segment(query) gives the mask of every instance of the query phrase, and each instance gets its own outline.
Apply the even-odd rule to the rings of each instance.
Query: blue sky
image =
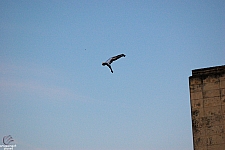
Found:
[[[1,104],[0,115],[0,137],[10,134],[14,138],[17,150],[59,150],[64,149],[91,150],[193,150],[188,79],[193,69],[220,65],[224,65],[225,43],[225,2],[221,0],[212,1],[208,0],[188,1],[143,0],[133,1],[122,0],[104,1],[68,0],[30,1],[26,0],[20,1],[0,0],[0,100]],[[113,75],[108,68],[100,65],[110,57],[122,53],[126,54],[125,58],[120,59],[112,64],[114,72]]]

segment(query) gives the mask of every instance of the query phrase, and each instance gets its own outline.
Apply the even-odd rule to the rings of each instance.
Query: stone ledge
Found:
[[[192,76],[199,76],[213,74],[220,74],[225,73],[225,65],[221,65],[223,66],[218,66],[206,68],[192,70]]]

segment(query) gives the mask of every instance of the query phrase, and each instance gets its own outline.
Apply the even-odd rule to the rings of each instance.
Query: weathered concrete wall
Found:
[[[189,79],[190,96],[191,104],[192,126],[193,136],[194,150],[225,150],[225,66],[220,66],[216,67],[193,70],[192,75]]]

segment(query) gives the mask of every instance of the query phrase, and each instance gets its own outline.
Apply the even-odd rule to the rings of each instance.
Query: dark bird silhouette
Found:
[[[113,74],[113,71],[111,65],[112,62],[122,57],[125,57],[127,55],[123,54],[119,54],[119,55],[109,58],[107,61],[102,63],[103,66],[107,65]]]

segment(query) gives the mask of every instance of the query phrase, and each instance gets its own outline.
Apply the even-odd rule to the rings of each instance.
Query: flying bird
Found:
[[[113,74],[113,71],[111,65],[112,62],[122,57],[125,57],[127,55],[123,54],[119,54],[119,55],[109,58],[107,61],[102,63],[103,66],[107,65]]]

